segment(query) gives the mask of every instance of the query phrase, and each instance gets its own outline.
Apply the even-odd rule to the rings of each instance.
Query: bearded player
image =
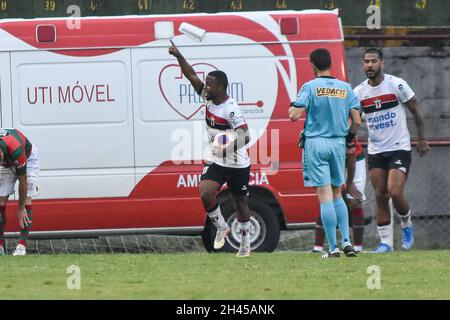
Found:
[[[406,113],[407,108],[413,116],[418,135],[417,151],[421,157],[427,153],[429,148],[425,133],[425,128],[421,110],[421,106],[415,94],[405,80],[383,72],[384,66],[383,52],[377,48],[370,48],[365,51],[363,58],[363,68],[368,78],[353,90],[361,102],[362,110],[365,114],[368,131],[368,163],[370,179],[376,195],[376,216],[377,226],[380,238],[380,244],[374,253],[387,253],[393,251],[393,238],[390,217],[389,199],[391,198],[394,206],[400,217],[403,235],[402,250],[410,250],[414,243],[414,229],[411,218],[411,208],[405,196],[404,191],[411,163],[411,149],[410,134],[407,126]]]

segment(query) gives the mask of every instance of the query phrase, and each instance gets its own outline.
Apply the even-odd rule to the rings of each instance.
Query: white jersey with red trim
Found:
[[[406,108],[404,104],[414,97],[414,93],[407,83],[402,79],[388,74],[384,74],[384,79],[377,87],[370,86],[367,79],[353,90],[361,102],[362,110],[366,115],[366,120],[368,131],[368,154],[374,154],[385,152],[399,150],[411,150],[410,134],[407,126],[406,117]]]
[[[223,103],[219,105],[215,105],[211,100],[205,100],[204,91],[203,89],[201,95],[204,99],[206,107],[205,117],[209,144],[208,154],[206,160],[221,166],[233,168],[245,168],[250,165],[250,161],[246,147],[243,147],[225,157],[218,157],[213,154],[213,142],[216,135],[227,130],[234,130],[238,128],[244,128],[248,126],[245,119],[238,104],[230,97]]]

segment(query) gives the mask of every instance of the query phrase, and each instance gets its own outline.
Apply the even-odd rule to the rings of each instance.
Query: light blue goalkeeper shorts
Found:
[[[320,187],[328,185],[339,187],[344,183],[345,167],[345,138],[341,137],[334,137],[330,138],[320,137],[306,137],[305,146],[303,150],[303,173],[304,185],[307,187]]]

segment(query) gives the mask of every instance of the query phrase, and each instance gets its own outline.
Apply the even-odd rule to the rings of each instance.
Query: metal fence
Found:
[[[416,240],[415,247],[419,249],[427,249],[450,248],[450,169],[449,165],[450,155],[450,146],[432,146],[430,152],[427,156],[420,158],[417,153],[413,151],[411,170],[408,179],[406,186],[406,195],[411,207],[413,214],[413,222],[415,226],[415,236]],[[374,216],[375,204],[373,189],[369,181],[366,187],[368,199],[365,205],[365,210],[368,216]],[[370,241],[376,236],[376,225],[373,223],[367,227],[367,240]],[[396,226],[395,231],[396,247],[400,246],[399,242],[401,238],[401,231],[398,217],[396,215]]]
[[[432,146],[428,155],[421,159],[414,150],[410,174],[406,186],[406,194],[413,212],[413,222],[415,226],[415,241],[414,249],[450,249],[450,243],[450,145]],[[118,236],[83,239],[29,240],[28,252],[41,254],[56,253],[154,253],[193,252],[205,252],[200,237],[182,236],[140,235],[136,236]],[[310,251],[313,246],[314,237],[313,230],[304,231],[283,231],[276,251]],[[375,219],[375,199],[372,187],[368,179],[366,186],[366,193],[367,199],[364,204],[365,215],[370,221],[365,230],[364,241],[364,250],[371,250],[379,243]],[[394,214],[394,248],[399,251],[401,243],[401,229],[398,217]],[[7,246],[10,251],[17,239],[7,239]]]

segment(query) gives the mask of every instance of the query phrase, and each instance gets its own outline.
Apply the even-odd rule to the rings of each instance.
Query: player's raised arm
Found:
[[[201,91],[203,87],[203,83],[197,75],[197,74],[190,64],[189,64],[181,53],[176,46],[172,40],[170,40],[171,44],[171,45],[168,50],[170,54],[177,58],[179,64],[183,73],[186,77],[190,81],[196,92],[200,95]]]

